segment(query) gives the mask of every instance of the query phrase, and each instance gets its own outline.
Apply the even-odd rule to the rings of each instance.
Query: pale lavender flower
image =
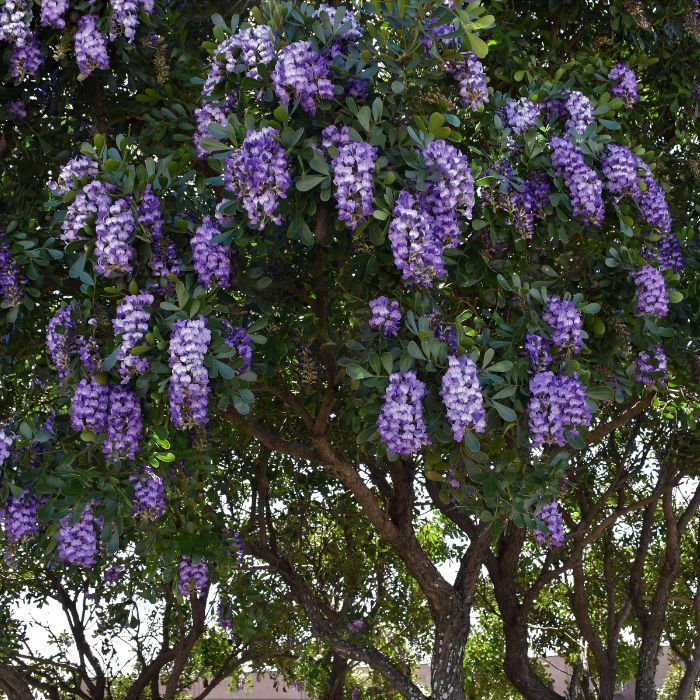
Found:
[[[98,14],[91,13],[79,18],[78,27],[74,40],[76,57],[80,71],[84,75],[88,75],[97,68],[105,70],[109,69],[109,60],[107,52],[107,37],[100,32],[97,27]]]
[[[14,101],[10,100],[8,103],[7,108],[8,114],[12,115],[18,119],[24,119],[26,116],[25,102],[21,100]]]
[[[654,384],[657,380],[666,385],[668,379],[667,368],[667,359],[661,345],[657,345],[656,347],[648,349],[653,353],[653,359],[649,351],[644,350],[640,350],[637,362],[637,373],[635,377],[636,381],[642,383],[646,386]],[[663,377],[656,377],[651,375],[659,372],[663,372]]]
[[[486,428],[484,403],[478,376],[478,369],[474,362],[464,355],[459,356],[448,356],[448,369],[442,378],[440,395],[447,410],[447,417],[452,429],[455,442],[461,442],[466,430],[473,430],[477,432],[484,432]]]
[[[536,537],[539,545],[542,546],[549,540],[553,546],[560,547],[564,544],[563,521],[562,516],[558,509],[558,505],[556,501],[551,501],[535,514],[550,530],[550,534],[546,535],[538,529],[536,532]]]
[[[50,26],[63,29],[66,26],[63,17],[69,6],[69,0],[42,0],[41,5],[41,26]]]
[[[66,559],[68,563],[88,568],[95,564],[97,553],[97,536],[95,525],[100,523],[100,519],[94,517],[92,510],[93,504],[88,502],[79,520],[71,525],[71,515],[67,516],[60,521],[58,552],[61,558]]]
[[[113,272],[129,273],[133,268],[130,262],[134,256],[134,249],[128,243],[128,239],[134,231],[136,223],[133,211],[127,198],[115,200],[109,207],[107,212],[99,216],[95,225],[97,237],[95,252],[97,259],[95,266],[95,271],[108,277]]]
[[[370,300],[369,305],[372,312],[372,316],[369,321],[369,325],[374,328],[382,329],[384,336],[392,336],[396,337],[401,319],[401,315],[398,301],[389,302],[388,297],[381,296],[376,299]]]
[[[332,162],[336,192],[338,219],[347,222],[350,229],[354,231],[358,225],[367,221],[367,217],[372,216],[374,209],[372,201],[374,191],[372,178],[374,174],[377,149],[366,143],[351,142],[340,147],[338,155]]]
[[[668,314],[668,306],[669,300],[665,281],[661,272],[657,269],[649,265],[632,274],[637,286],[637,317],[649,314],[662,318]]]
[[[237,372],[239,374],[245,373],[249,370],[252,360],[253,351],[252,346],[252,340],[244,327],[240,325],[234,328],[228,320],[224,319],[222,322],[224,329],[222,336],[224,340],[231,348],[235,348],[245,363]]]
[[[568,114],[568,118],[566,122],[567,129],[574,128],[577,132],[579,136],[583,135],[588,125],[594,121],[593,109],[589,99],[579,91],[573,91],[570,96],[566,99],[566,107]]]
[[[21,271],[14,257],[10,252],[10,246],[6,241],[5,233],[0,233],[0,300],[5,307],[13,307],[19,304],[25,295],[21,285],[27,284],[27,279],[21,275]]]
[[[40,47],[36,36],[32,33],[23,45],[15,45],[10,61],[12,68],[12,76],[16,78],[23,79],[27,76],[35,76],[44,61],[44,54]]]
[[[202,557],[199,563],[194,564],[191,557],[187,556],[182,556],[179,566],[179,592],[184,599],[190,595],[196,595],[201,596],[208,586],[209,582],[208,575],[208,568],[205,558]]]
[[[637,158],[628,147],[609,144],[601,159],[602,165],[602,172],[606,179],[606,188],[619,197],[627,195],[638,200],[642,194],[638,186],[637,163]]]
[[[503,108],[503,112],[506,124],[510,127],[514,134],[518,134],[534,126],[537,120],[540,116],[540,108],[536,105],[527,97],[522,97],[518,101],[508,101]]]
[[[550,345],[541,337],[534,334],[527,334],[525,337],[526,342],[525,347],[529,357],[533,371],[537,373],[546,371],[553,360],[550,351]]]
[[[149,363],[142,355],[131,355],[131,350],[140,345],[149,328],[150,312],[143,309],[155,302],[152,294],[140,291],[138,295],[126,295],[117,309],[116,318],[112,320],[115,333],[122,336],[121,347],[117,359],[121,361],[120,373],[123,378],[123,383],[127,383],[133,372],[142,373],[148,369]]]
[[[387,450],[393,454],[406,456],[417,453],[423,444],[432,444],[427,435],[423,413],[422,400],[428,392],[425,384],[417,379],[414,371],[392,373],[377,423],[377,428],[383,441],[387,446]]]
[[[133,499],[135,503],[132,510],[132,514],[147,520],[155,520],[161,517],[165,509],[165,486],[162,478],[153,472],[152,467],[146,466],[139,469],[138,474],[130,476],[129,481],[134,485],[134,494]]]
[[[7,501],[0,508],[0,518],[8,541],[13,544],[27,541],[39,532],[38,512],[41,506],[49,500],[45,498],[39,498],[36,494],[25,490],[20,498],[16,498],[10,490]]]
[[[71,406],[73,431],[82,432],[91,431],[97,434],[102,433],[105,429],[108,414],[109,404],[110,387],[105,384],[100,385],[94,380],[83,379],[76,385]]]
[[[103,452],[111,460],[126,459],[133,461],[143,435],[141,408],[139,400],[131,390],[124,386],[111,387],[109,401],[109,411],[106,423],[106,438],[104,443]]]
[[[206,215],[201,225],[197,229],[191,241],[192,259],[193,265],[198,277],[198,282],[207,289],[217,286],[225,288],[230,286],[230,275],[231,271],[230,256],[230,250],[221,244],[212,242],[214,238],[220,235],[219,226]]]
[[[615,82],[610,91],[611,98],[619,97],[627,108],[636,103],[638,99],[637,92],[637,80],[635,72],[625,64],[617,63],[609,73],[607,78]]]
[[[471,53],[467,56],[465,63],[455,67],[454,78],[459,82],[460,94],[464,104],[474,112],[481,106],[488,102],[488,89],[486,81],[486,75],[482,64],[478,59],[475,54]]]
[[[559,348],[569,348],[575,353],[579,353],[583,342],[581,331],[583,325],[580,315],[573,302],[555,297],[549,297],[546,304],[546,309],[542,315],[543,320],[553,327],[551,338],[552,342]]]

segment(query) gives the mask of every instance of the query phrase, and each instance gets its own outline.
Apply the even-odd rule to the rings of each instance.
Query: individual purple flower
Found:
[[[28,76],[35,76],[44,61],[44,54],[40,47],[36,37],[33,33],[22,46],[18,45],[14,46],[13,54],[10,60],[12,68],[12,76],[21,80]]]
[[[14,439],[12,434],[7,432],[7,431],[4,427],[0,427],[0,467],[4,465],[11,456]]]
[[[54,190],[57,195],[62,195],[69,191],[81,189],[81,181],[83,177],[94,178],[98,173],[96,161],[84,156],[74,158],[70,159],[66,165],[61,167],[57,181],[53,181],[48,184],[49,189]]]
[[[141,408],[139,400],[129,388],[124,386],[114,386],[110,391],[109,411],[106,423],[106,438],[104,442],[103,453],[112,460],[125,459],[133,461],[143,435]]]
[[[282,105],[288,107],[291,100],[298,98],[302,109],[313,116],[316,112],[315,98],[333,100],[333,86],[329,79],[330,73],[328,61],[311,49],[311,43],[307,41],[297,41],[281,49],[279,59],[271,77],[274,90]]]
[[[427,435],[423,414],[422,399],[429,393],[424,383],[418,380],[414,371],[392,373],[377,423],[377,428],[383,441],[387,446],[387,451],[393,454],[409,456],[419,451],[422,445],[432,444]]]
[[[415,197],[406,191],[402,191],[397,198],[394,210],[394,218],[390,225],[388,234],[396,266],[402,273],[403,279],[415,284],[422,284],[427,287],[431,287],[433,278],[446,274],[442,259],[442,245],[435,233],[434,218],[430,213],[424,198],[419,195]]]
[[[107,52],[107,37],[98,30],[97,23],[99,15],[94,12],[81,17],[78,21],[78,28],[74,40],[76,57],[80,71],[84,75],[88,75],[97,68],[105,70],[109,69],[109,60]]]
[[[97,259],[95,266],[95,271],[106,276],[115,271],[126,273],[130,272],[133,268],[130,263],[134,255],[134,251],[128,240],[135,228],[135,218],[129,202],[127,198],[115,200],[109,207],[108,212],[103,216],[99,216],[95,226],[97,237],[95,252]]]
[[[199,563],[195,564],[190,556],[182,556],[179,566],[179,592],[184,599],[190,595],[196,595],[201,596],[208,586],[209,582],[208,575],[208,568],[205,558],[201,558]]]
[[[583,343],[581,332],[583,325],[580,315],[573,302],[556,297],[549,297],[546,304],[546,308],[542,316],[543,320],[554,328],[551,334],[551,341],[559,348],[569,348],[575,353],[579,353]]]
[[[10,100],[7,105],[7,109],[8,113],[14,116],[18,119],[23,119],[27,116],[24,101],[20,100],[14,101]]]
[[[0,508],[0,517],[7,540],[13,544],[27,541],[39,532],[38,512],[41,506],[47,502],[46,498],[39,498],[36,494],[25,490],[19,498],[15,497],[12,491],[9,492],[7,501]]]
[[[568,118],[566,122],[567,129],[574,128],[580,137],[583,135],[588,125],[594,121],[593,109],[589,99],[579,91],[573,91],[566,100],[565,104],[568,114]]]
[[[67,244],[75,241],[86,240],[84,236],[79,235],[86,225],[90,217],[96,216],[98,220],[103,221],[109,216],[109,212],[112,201],[109,194],[115,190],[114,186],[103,183],[98,180],[87,183],[83,188],[69,204],[67,210],[65,218],[61,226],[62,232],[60,238]],[[106,237],[108,232],[103,225],[103,233]]]
[[[67,306],[58,309],[56,313],[48,323],[46,340],[47,350],[62,380],[67,374],[71,356],[76,350],[77,324],[73,317],[73,307]],[[59,332],[58,326],[62,327],[62,332]]]
[[[71,406],[72,414],[71,419],[73,430],[80,432],[92,431],[96,434],[102,433],[105,429],[108,414],[110,389],[107,384],[99,384],[93,380],[82,379],[77,385],[75,389]]]
[[[61,29],[65,27],[65,21],[63,17],[69,6],[69,0],[42,0],[41,5],[41,26],[49,26]]]
[[[556,501],[552,501],[543,507],[536,513],[536,517],[539,518],[548,528],[551,534],[547,535],[538,529],[535,534],[539,545],[543,546],[548,539],[554,547],[560,547],[564,544],[563,521],[562,516],[558,509],[558,505]]]
[[[625,106],[629,107],[635,104],[638,100],[637,91],[637,80],[635,72],[625,64],[617,63],[609,73],[608,79],[616,82],[611,88],[610,93],[612,98],[620,98]]]
[[[667,359],[660,344],[649,350],[653,353],[653,359],[649,351],[643,350],[640,351],[637,361],[637,373],[635,377],[636,381],[642,383],[646,386],[654,384],[656,381],[660,381],[665,387],[668,379],[667,368]],[[653,375],[660,372],[664,372],[662,377],[654,376]]]
[[[540,108],[527,97],[522,97],[518,101],[508,101],[503,108],[503,113],[506,125],[510,127],[514,134],[518,134],[534,126],[537,120],[540,116]]]
[[[585,163],[581,149],[573,145],[569,140],[553,137],[550,143],[553,149],[552,158],[552,163],[558,175],[563,176],[564,182],[569,190],[575,216],[580,216],[584,224],[600,226],[604,217],[604,207],[602,197],[602,184],[595,170]]]
[[[338,155],[332,162],[336,192],[338,219],[347,222],[350,229],[354,231],[358,225],[367,221],[367,217],[373,216],[374,208],[372,203],[373,193],[373,177],[377,152],[376,148],[366,143],[353,141],[340,147]]]
[[[238,375],[247,372],[250,368],[253,353],[252,344],[252,340],[244,327],[240,325],[235,328],[225,319],[221,322],[225,330],[222,334],[224,341],[232,348],[237,350],[239,357],[243,358],[245,364],[237,371]]]
[[[376,299],[369,301],[369,305],[372,312],[372,315],[369,321],[369,325],[374,328],[382,329],[384,336],[391,336],[396,337],[401,319],[401,315],[398,301],[389,302],[388,297],[381,296]]]
[[[637,164],[637,158],[628,147],[608,144],[605,152],[601,159],[603,176],[607,179],[605,185],[608,190],[619,197],[627,195],[637,200],[642,196],[638,185]]]
[[[577,426],[590,426],[591,414],[587,402],[585,388],[578,379],[578,374],[574,372],[573,377],[557,375],[550,371],[536,373],[528,382],[531,396],[527,409],[530,430],[533,437],[533,446],[537,448],[545,444],[556,444],[563,447],[565,443],[565,429],[571,425],[570,435],[578,435]]]
[[[114,585],[118,581],[121,576],[123,569],[122,565],[113,565],[105,571],[104,578],[106,583],[110,585]]]
[[[146,466],[139,469],[138,475],[130,475],[129,480],[134,485],[134,494],[133,499],[135,503],[132,509],[133,514],[146,520],[154,521],[162,516],[165,509],[165,486],[162,478],[153,472],[152,467]]]
[[[486,75],[482,64],[478,59],[475,54],[469,53],[464,63],[455,67],[454,78],[459,82],[460,95],[465,105],[470,108],[474,112],[481,106],[488,102],[488,89],[486,81]]]
[[[27,280],[21,275],[19,266],[10,252],[10,246],[6,241],[5,233],[0,233],[0,300],[3,306],[11,308],[19,304],[25,295],[21,285],[27,284]]]
[[[343,125],[340,130],[336,125],[330,125],[322,131],[322,144],[323,149],[328,149],[331,145],[339,149],[343,146],[351,143],[351,139],[349,133],[349,126]]]
[[[121,348],[117,357],[121,362],[120,373],[123,378],[123,383],[128,382],[129,378],[134,372],[143,374],[148,368],[150,362],[141,355],[135,355],[131,354],[132,349],[140,345],[145,335],[149,331],[150,312],[143,308],[154,304],[154,298],[152,294],[140,291],[137,295],[126,295],[117,309],[116,316],[112,321],[116,335],[121,335]]]
[[[197,229],[191,241],[192,259],[193,265],[198,277],[199,284],[206,288],[211,288],[217,286],[225,288],[230,286],[230,249],[212,240],[220,234],[219,226],[206,215],[201,225]]]
[[[664,191],[654,178],[652,174],[651,169],[641,158],[637,157],[637,166],[644,171],[643,179],[647,188],[642,193],[640,202],[640,206],[647,222],[651,227],[659,230],[664,233],[670,233],[672,220],[669,213]]]
[[[172,369],[169,390],[171,418],[177,427],[188,428],[208,423],[207,410],[209,388],[208,373],[203,361],[211,339],[211,332],[205,327],[206,319],[201,316],[197,319],[184,319],[175,322],[169,346],[169,365]]]
[[[61,558],[65,559],[71,564],[89,568],[95,564],[97,553],[97,535],[95,525],[100,521],[92,514],[93,503],[88,503],[79,519],[72,525],[72,516],[68,515],[60,521],[58,552]]]
[[[262,230],[269,221],[280,224],[281,220],[280,214],[275,214],[280,198],[286,198],[286,192],[291,184],[285,150],[275,137],[279,136],[279,131],[271,127],[265,127],[260,130],[248,132],[240,149],[236,151],[226,158],[224,173],[226,189],[232,192],[241,200],[252,224]]]
[[[484,403],[478,376],[478,368],[472,360],[462,354],[461,356],[448,356],[448,369],[442,377],[440,394],[447,409],[447,417],[452,429],[455,442],[461,442],[466,430],[473,430],[477,432],[484,432],[486,428]]]
[[[637,286],[637,317],[649,314],[662,318],[668,314],[668,306],[669,300],[665,281],[661,272],[657,269],[649,265],[647,265],[637,272],[631,273]]]
[[[525,337],[525,349],[529,357],[533,372],[540,373],[546,371],[553,360],[550,351],[550,345],[541,337],[534,334],[527,334]]]

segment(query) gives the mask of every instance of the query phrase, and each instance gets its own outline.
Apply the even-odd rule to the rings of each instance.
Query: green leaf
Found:
[[[297,190],[304,192],[312,189],[321,183],[326,179],[326,176],[311,176],[301,180],[297,180],[296,184]]]
[[[214,151],[227,150],[231,147],[217,140],[207,137],[205,137],[200,140],[200,146],[202,150],[209,151]]]
[[[20,433],[27,439],[32,439],[34,431],[32,427],[27,421],[22,421],[19,427]]]
[[[409,344],[407,349],[409,354],[413,357],[417,359],[425,361],[426,359],[418,346],[415,341],[411,341]]]
[[[234,377],[235,373],[233,369],[226,364],[216,359],[215,358],[213,362],[220,375],[226,379],[230,379]]]
[[[517,416],[514,410],[496,401],[491,401],[492,404],[496,409],[503,420],[510,422],[515,422],[517,417]]]
[[[498,481],[494,476],[490,476],[484,485],[484,494],[485,498],[490,499],[494,499],[498,494],[500,489],[500,485]]]
[[[487,368],[489,372],[495,372],[499,373],[508,371],[513,368],[513,363],[509,361],[505,360],[499,362]]]
[[[392,356],[390,352],[384,352],[381,358],[383,367],[388,375],[391,375],[393,370],[393,365],[394,361]]]
[[[59,464],[59,468],[66,468],[74,462],[76,458],[76,452],[66,452],[62,457]]]
[[[480,445],[479,441],[476,436],[471,430],[467,429],[464,434],[464,441],[468,449],[473,452],[478,452],[480,449]]]
[[[375,433],[379,434],[375,425],[365,429],[357,436],[356,441],[359,444],[363,444],[368,441],[373,437]]]
[[[594,387],[589,387],[586,392],[587,396],[594,400],[611,400],[614,395],[614,391],[611,387],[605,386],[598,386]]]
[[[117,345],[117,346],[108,357],[102,364],[102,369],[107,371],[111,370],[114,366],[117,360],[117,358],[121,349],[121,345]]]
[[[69,271],[70,278],[79,278],[83,272],[86,262],[86,253],[84,252],[76,261],[71,267]]]
[[[485,58],[488,53],[488,48],[485,42],[481,39],[475,35],[467,31],[465,33],[469,40],[472,49],[476,55],[480,58]]]
[[[357,364],[354,363],[347,366],[346,370],[348,375],[352,378],[357,379],[361,379],[375,376]]]
[[[684,297],[682,293],[678,291],[674,290],[668,291],[668,296],[669,302],[674,303],[680,303]]]

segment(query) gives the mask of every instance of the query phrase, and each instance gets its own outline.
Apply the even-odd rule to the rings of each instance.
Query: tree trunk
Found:
[[[345,681],[349,668],[349,664],[347,659],[336,654],[333,658],[330,677],[328,681],[326,690],[320,700],[343,700]]]
[[[436,700],[465,700],[463,664],[464,660],[464,652],[470,630],[470,606],[460,606],[452,610],[450,614],[437,621],[435,627],[435,640],[431,662],[431,675],[432,697]]]
[[[23,677],[12,669],[4,664],[0,663],[0,689],[7,695],[9,700],[35,700],[34,696],[29,686]]]

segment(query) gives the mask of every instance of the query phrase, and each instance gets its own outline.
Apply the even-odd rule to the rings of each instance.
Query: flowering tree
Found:
[[[325,489],[343,488],[380,539],[393,550],[427,602],[432,624],[431,677],[433,698],[464,697],[463,656],[482,562],[489,567],[506,634],[506,675],[527,698],[556,698],[527,661],[527,616],[513,584],[528,531],[553,557],[567,538],[557,497],[575,459],[652,409],[684,431],[694,430],[698,332],[693,158],[700,11],[692,5],[647,9],[637,2],[548,10],[533,2],[510,8],[404,0],[392,5],[376,1],[363,5],[272,4],[228,19],[214,13],[211,28],[195,9],[143,2],[85,9],[47,1],[36,18],[31,7],[7,1],[0,17],[3,38],[11,43],[8,118],[16,125],[3,184],[8,206],[0,251],[3,343],[2,513],[8,554],[29,546],[37,562],[109,572],[107,553],[127,552],[181,596],[196,600],[233,567],[240,544],[282,578],[332,657],[366,664],[404,698],[424,697],[406,669],[371,640],[355,639],[322,602],[291,556],[294,544],[276,531],[267,462],[288,459],[317,471]],[[421,533],[418,492],[463,540],[456,582],[445,579]],[[236,477],[247,506],[223,497],[225,480]],[[42,52],[62,80],[58,89],[37,69]],[[249,449],[250,460],[233,468],[229,451],[237,442]],[[575,547],[564,568],[586,543],[580,528],[568,536]],[[20,154],[39,185],[26,192]],[[662,488],[674,488],[689,472],[675,469]],[[618,478],[603,495],[606,504],[627,482]],[[207,63],[196,60],[202,38]]]

